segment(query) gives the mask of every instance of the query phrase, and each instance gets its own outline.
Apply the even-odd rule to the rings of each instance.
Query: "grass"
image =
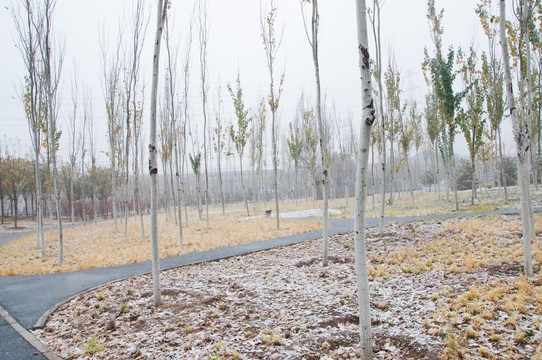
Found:
[[[398,272],[418,274],[422,272],[437,270],[453,273],[472,273],[477,269],[492,264],[498,264],[523,263],[523,248],[521,242],[517,238],[517,234],[521,232],[521,220],[506,221],[500,216],[450,220],[441,234],[435,234],[434,240],[420,243],[416,247],[392,250],[385,258],[374,253],[369,253],[369,276],[381,277]],[[535,241],[532,246],[533,261],[538,264],[542,263],[542,245],[541,241]],[[542,216],[536,215],[535,220],[535,228],[540,229],[542,225]],[[495,292],[489,292],[488,296],[501,296]]]
[[[41,250],[35,248],[35,235],[25,237],[8,243],[0,247],[0,276],[39,274],[72,271],[118,265],[145,261],[151,259],[150,230],[150,217],[144,218],[145,226],[145,240],[142,239],[139,218],[130,217],[128,223],[128,234],[124,237],[124,225],[119,219],[117,232],[112,220],[75,228],[65,224],[63,231],[64,255],[64,264],[58,267],[58,235],[56,231],[46,233],[46,257],[41,258]],[[314,220],[281,220],[281,229],[276,231],[276,219],[269,218],[244,219],[243,212],[233,212],[225,214],[210,214],[210,229],[207,230],[205,220],[199,220],[197,214],[190,214],[188,227],[183,226],[183,248],[179,246],[178,226],[172,219],[166,220],[166,214],[159,214],[159,236],[160,258],[168,257],[273,238],[312,231],[321,228],[321,222]]]
[[[57,266],[58,236],[54,231],[46,234],[46,258],[41,258],[41,251],[34,248],[35,237],[31,236],[8,243],[0,247],[0,276],[38,274],[79,270],[132,263],[149,260],[151,255],[149,235],[150,229],[150,221],[148,216],[145,220],[145,240],[142,239],[138,218],[130,217],[128,235],[124,236],[124,224],[120,221],[116,232],[112,221],[71,229],[68,223],[64,225],[64,265]],[[171,219],[167,221],[165,214],[161,214],[159,220],[160,257],[167,257],[283,236],[315,230],[321,227],[320,222],[312,221],[282,220],[280,232],[275,230],[275,219],[271,218],[244,219],[244,207],[228,208],[231,212],[224,215],[214,213],[210,215],[211,230],[206,229],[205,221],[200,220],[195,212],[189,215],[189,227],[183,227],[184,242],[182,250],[179,245],[178,228]],[[488,257],[487,250],[479,246],[480,252],[470,252],[468,257],[461,257],[452,251],[426,258],[416,257],[407,253],[392,253],[388,260],[388,264],[402,264],[402,268],[373,270],[381,276],[398,271],[417,273],[434,268],[438,256],[446,256],[449,270],[454,271],[471,271],[484,264],[483,259],[479,259],[480,254]],[[454,208],[453,193],[447,201],[443,191],[439,202],[435,193],[415,194],[415,206],[412,206],[409,194],[405,192],[400,196],[396,193],[392,204],[385,207],[385,217],[439,214],[452,212]],[[480,211],[510,208],[517,208],[519,204],[519,196],[517,188],[509,188],[509,202],[503,202],[504,195],[501,190],[479,191],[476,206],[470,206],[470,191],[459,192],[460,211]],[[477,232],[478,223],[474,222],[457,222],[457,227],[466,227],[460,230],[464,238],[492,236],[499,231],[499,223],[493,223],[494,227],[483,227],[490,234]],[[330,200],[330,208],[342,211],[341,218],[351,218],[353,214],[354,198],[350,198],[347,206],[345,199]],[[322,206],[322,202],[304,201],[281,203],[281,211],[309,209]],[[378,195],[373,209],[371,196],[367,201],[367,217],[380,217],[380,211]],[[516,243],[511,249],[505,248],[502,253],[521,253],[521,247]],[[542,193],[533,190],[534,205],[539,205]],[[273,204],[267,204],[269,208],[274,208]]]
[[[436,309],[432,316],[435,323],[446,331],[448,338],[444,345],[444,353],[443,358],[452,359],[460,357],[469,358],[518,358],[517,349],[529,344],[536,349],[535,360],[542,351],[542,346],[530,338],[542,332],[539,320],[542,315],[542,245],[537,239],[533,244],[533,262],[535,266],[535,275],[533,279],[528,279],[522,276],[505,276],[505,280],[498,273],[487,281],[474,282],[469,288],[431,297],[436,303]],[[452,273],[457,272],[467,274],[478,270],[483,267],[494,266],[502,271],[509,266],[514,265],[514,272],[521,271],[523,260],[522,245],[519,238],[521,233],[521,221],[498,216],[485,218],[449,221],[442,233],[438,234],[433,242],[417,247],[407,262],[414,257],[433,256],[437,258],[433,270]],[[542,216],[535,216],[535,225],[538,230],[542,225]],[[451,259],[452,267],[447,260]]]
[[[411,197],[409,192],[404,192],[399,196],[398,192],[394,194],[394,199],[391,205],[386,204],[384,211],[385,217],[414,216],[419,216],[449,213],[455,212],[455,205],[453,192],[448,193],[450,198],[446,199],[446,192],[441,191],[441,200],[438,200],[438,195],[435,193],[423,193],[414,195],[415,203],[412,207]],[[458,191],[458,203],[460,212],[474,212],[491,211],[499,209],[515,209],[520,208],[520,200],[519,189],[516,187],[508,187],[509,202],[504,202],[504,192],[498,189],[489,191],[483,190],[477,192],[477,198],[474,205],[471,205],[471,191]],[[351,198],[347,207],[344,199],[330,201],[330,207],[340,210],[344,213],[338,217],[345,218],[349,218],[353,217],[354,205],[354,199]],[[381,202],[380,195],[376,193],[374,207],[373,206],[372,196],[368,195],[366,206],[366,216],[373,218],[380,217]],[[533,206],[538,206],[542,205],[542,187],[538,190],[531,188],[532,194]],[[386,197],[386,203],[389,199],[389,193]]]

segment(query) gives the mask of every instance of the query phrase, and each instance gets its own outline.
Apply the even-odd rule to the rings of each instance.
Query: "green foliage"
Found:
[[[262,99],[258,106],[258,110],[256,116],[252,122],[253,126],[250,139],[251,145],[251,150],[250,157],[253,164],[258,164],[257,173],[259,176],[262,161],[263,159],[264,141],[266,126],[267,126],[266,121],[267,114],[265,106],[265,99]]]
[[[201,153],[197,153],[196,155],[189,154],[189,159],[193,173],[197,176],[199,176],[201,171]]]
[[[303,140],[302,138],[303,145],[302,156],[304,163],[305,161],[311,170],[311,172],[315,170],[318,153],[318,142],[319,138],[316,129],[315,115],[314,110],[306,108],[304,104],[302,99],[300,102],[299,109],[302,118],[302,122]]]
[[[400,83],[401,79],[400,73],[396,70],[396,66],[390,62],[386,71],[384,74],[384,81],[386,89],[386,100],[389,114],[383,117],[385,124],[386,131],[391,142],[395,142],[395,136],[400,130],[400,122],[395,120],[396,112],[400,114],[405,109],[401,107],[401,96],[402,92]]]
[[[237,132],[232,124],[230,127],[229,132],[231,140],[232,140],[239,155],[242,158],[245,147],[251,133],[250,125],[252,118],[248,116],[249,110],[245,110],[245,105],[243,99],[243,93],[240,78],[240,74],[238,74],[236,82],[237,86],[236,91],[233,90],[230,84],[228,84],[228,90],[232,98],[236,116],[237,118]]]
[[[438,117],[438,105],[437,100],[435,94],[430,93],[426,95],[426,103],[424,112],[424,116],[426,121],[427,129],[426,127],[427,133],[432,144],[436,144],[435,143],[441,132],[441,123]]]
[[[303,148],[303,144],[302,131],[297,124],[295,126],[291,121],[289,124],[289,137],[287,141],[288,148],[290,157],[294,162],[295,169],[298,169],[301,158]]]
[[[431,29],[432,38],[436,48],[437,53],[437,57],[440,57],[440,55],[442,44],[442,33],[443,35],[442,20],[444,12],[443,8],[439,13],[435,7],[435,0],[428,0],[428,8],[427,17],[430,23]]]
[[[473,167],[480,148],[484,144],[483,137],[484,129],[486,120],[483,116],[484,112],[483,107],[485,99],[486,91],[481,80],[481,73],[478,67],[477,61],[478,59],[475,50],[471,48],[468,58],[460,49],[458,57],[458,61],[462,66],[460,73],[462,76],[464,84],[466,88],[465,97],[467,107],[466,111],[462,109],[459,110],[458,121],[468,146]]]
[[[486,109],[492,128],[495,129],[499,128],[504,116],[505,107],[504,96],[504,76],[502,66],[502,62],[498,61],[490,61],[485,53],[482,53],[481,59],[482,63],[481,82],[485,89],[487,97],[486,98]]]
[[[456,117],[458,110],[465,95],[465,91],[457,93],[454,90],[454,82],[456,75],[454,68],[455,53],[452,47],[450,47],[446,60],[439,56],[430,59],[426,51],[424,65],[429,71],[431,78],[431,82],[436,98],[439,118],[443,124],[439,125],[441,132],[437,142],[446,168],[449,168],[453,158],[455,137],[459,123],[458,118]]]

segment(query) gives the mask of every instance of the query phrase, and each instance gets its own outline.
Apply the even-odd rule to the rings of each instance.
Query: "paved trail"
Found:
[[[43,275],[0,277],[0,314],[3,309],[19,324],[25,329],[30,329],[37,326],[40,319],[44,320],[48,311],[60,302],[76,294],[112,281],[151,272],[151,261],[91,270]],[[297,243],[322,237],[322,230],[218,249],[166,258],[160,261],[161,269],[164,269],[226,258]],[[45,359],[47,358],[31,345],[0,315],[0,360],[7,359]],[[518,214],[519,210],[502,210],[476,213],[460,213],[424,216],[385,218],[385,223],[411,222],[426,220],[472,217],[476,216]],[[350,219],[331,219],[332,226],[329,230],[330,235],[340,234],[353,230],[354,221]],[[25,235],[20,233],[0,236],[0,245]],[[366,220],[366,227],[378,226],[378,219],[370,218]],[[535,208],[535,211],[542,211],[542,208]]]

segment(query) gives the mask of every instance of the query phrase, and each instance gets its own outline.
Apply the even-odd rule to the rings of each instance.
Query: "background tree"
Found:
[[[204,161],[205,183],[205,190],[204,194],[206,214],[206,226],[209,230],[209,193],[208,166],[207,142],[208,138],[207,109],[208,84],[207,73],[207,47],[209,30],[207,22],[207,0],[203,0],[198,2],[198,31],[200,47],[200,54],[199,54],[201,77],[200,76],[201,84],[202,105],[203,119],[203,145]],[[248,204],[247,206],[247,213],[248,211]]]
[[[223,215],[225,215],[225,202],[223,185],[222,168],[222,154],[224,150],[225,142],[225,131],[222,116],[222,109],[221,90],[220,86],[218,92],[217,108],[215,114],[215,127],[213,130],[213,134],[214,149],[217,156],[217,163],[219,186],[219,191],[222,210]]]
[[[400,127],[401,125],[399,119],[402,111],[401,96],[402,92],[401,87],[401,78],[395,60],[391,59],[388,64],[388,67],[384,75],[386,88],[386,101],[388,113],[387,116],[387,131],[390,144],[390,198],[389,203],[392,204],[394,197],[396,174],[398,167],[396,167],[395,160],[394,145],[396,140],[396,136],[400,131]]]
[[[458,57],[458,61],[462,66],[460,71],[465,87],[466,94],[465,98],[467,110],[461,109],[459,115],[459,123],[468,146],[471,161],[472,185],[471,205],[474,205],[474,200],[476,196],[476,160],[483,143],[483,137],[486,119],[482,116],[484,112],[483,108],[485,99],[485,93],[481,79],[480,69],[478,67],[478,58],[475,50],[471,47],[468,57],[460,51]]]
[[[190,67],[192,40],[192,32],[194,20],[194,16],[193,14],[190,22],[187,41],[184,53],[183,63],[182,61],[184,79],[183,94],[182,99],[183,107],[182,143],[181,171],[188,177],[188,159],[187,142],[188,130],[190,127],[189,104]],[[187,201],[185,201],[185,225],[187,228],[189,224],[188,217]],[[181,188],[183,192],[185,188],[185,177],[181,175]],[[186,183],[187,187],[189,186],[188,180]],[[184,192],[182,197],[186,199]]]
[[[123,202],[124,216],[124,236],[127,236],[128,230],[130,196],[129,192],[131,164],[130,161],[130,152],[133,147],[138,148],[137,142],[134,142],[135,135],[140,135],[135,133],[136,127],[141,127],[140,120],[141,119],[138,98],[141,58],[144,42],[147,24],[145,13],[145,0],[136,0],[133,4],[133,13],[131,19],[131,27],[128,31],[131,43],[127,50],[126,59],[123,68],[124,81],[122,82],[123,88],[121,93],[123,101],[124,129],[122,159],[122,174],[124,178],[123,184],[124,190]],[[134,158],[132,162],[137,163],[138,159]],[[134,172],[134,178],[139,175]]]
[[[53,14],[56,4],[56,0],[45,0],[43,9],[42,10],[43,18],[41,22],[42,28],[37,32],[41,34],[40,45],[40,53],[43,66],[44,87],[46,95],[47,111],[47,146],[48,154],[52,168],[53,192],[56,205],[58,235],[59,249],[59,264],[62,264],[64,260],[63,255],[62,213],[59,178],[57,164],[57,153],[62,132],[59,128],[57,123],[59,106],[58,101],[58,93],[64,54],[62,49],[58,49],[54,51],[52,30],[53,20]]]
[[[179,228],[179,247],[183,247],[182,212],[181,207],[182,201],[180,155],[181,156],[179,145],[181,132],[178,128],[177,121],[178,116],[176,111],[178,100],[176,100],[176,70],[178,47],[172,50],[172,30],[170,27],[170,20],[168,15],[165,20],[165,34],[167,61],[167,68],[166,83],[168,98],[168,114],[170,118],[170,127],[169,131],[173,145],[173,151],[172,155],[175,165],[175,184],[171,178],[172,186],[176,189],[173,191],[174,199],[174,209],[175,223]],[[170,173],[173,178],[173,170],[170,168]]]
[[[497,57],[498,35],[498,27],[496,19],[496,15],[492,12],[492,0],[481,0],[475,10],[479,17],[483,28],[489,43],[489,58],[484,52],[481,57],[482,63],[482,73],[481,80],[488,94],[486,104],[486,109],[495,139],[497,151],[499,155],[501,176],[504,193],[505,201],[508,201],[508,192],[506,178],[504,175],[504,159],[502,146],[501,125],[504,115],[504,109],[505,103],[504,98],[504,78],[502,66],[502,61]]]
[[[82,140],[81,135],[77,128],[79,124],[80,120],[78,116],[79,90],[78,92],[78,78],[77,71],[75,68],[74,73],[74,77],[72,80],[71,94],[72,112],[68,122],[68,130],[71,144],[69,158],[69,192],[70,216],[72,228],[74,227],[75,216],[74,195],[74,181],[76,177],[76,163],[80,153]]]
[[[328,262],[328,194],[329,190],[328,171],[328,166],[326,158],[326,150],[324,142],[326,138],[322,114],[322,107],[320,73],[318,42],[318,38],[320,18],[318,8],[318,0],[301,0],[302,12],[304,2],[311,3],[312,1],[312,6],[310,26],[311,31],[309,35],[307,22],[303,13],[303,18],[308,40],[312,50],[313,63],[314,67],[316,87],[316,117],[318,126],[321,164],[322,170],[323,204],[323,249],[322,262],[323,266],[327,266]]]
[[[199,152],[193,156],[192,155],[191,153],[189,156],[190,164],[193,172],[196,177],[196,183],[197,201],[198,211],[200,220],[202,219],[202,215],[201,192],[201,153]]]
[[[114,223],[115,232],[118,232],[117,207],[117,177],[119,161],[118,161],[120,149],[120,133],[122,129],[120,115],[121,110],[120,87],[120,80],[121,62],[118,54],[120,50],[120,44],[122,39],[120,33],[113,52],[113,56],[109,57],[105,38],[103,38],[101,43],[102,57],[103,85],[103,92],[105,107],[107,118],[107,132],[108,150],[106,154],[109,160],[112,195],[112,212]],[[102,37],[106,36],[102,33]]]
[[[380,236],[382,237],[383,233],[386,190],[386,128],[384,118],[384,98],[383,100],[384,91],[382,81],[382,56],[381,33],[381,9],[383,4],[383,0],[373,0],[373,5],[370,17],[375,45],[375,74],[378,84],[378,97],[379,101],[378,114],[380,118],[380,146],[381,152],[380,156],[381,168],[381,203],[379,229]]]
[[[313,207],[316,206],[317,198],[317,180],[316,167],[318,152],[318,136],[316,132],[315,116],[314,111],[309,107],[305,105],[303,97],[301,97],[299,105],[299,111],[302,117],[303,141],[303,160],[310,173],[312,188]]]
[[[279,197],[278,192],[278,165],[277,142],[277,113],[282,92],[284,80],[284,73],[281,77],[276,91],[275,88],[275,62],[282,38],[281,35],[277,40],[275,26],[277,10],[273,0],[270,0],[270,9],[268,13],[264,14],[260,4],[260,23],[261,33],[266,57],[266,61],[270,79],[268,102],[272,115],[271,130],[274,185],[275,202],[277,230],[280,229]]]
[[[232,98],[236,116],[237,118],[237,131],[233,125],[230,126],[229,133],[231,139],[239,156],[240,166],[241,183],[243,191],[244,200],[247,213],[247,216],[250,216],[246,187],[244,182],[243,173],[243,160],[244,150],[251,134],[250,125],[252,121],[252,118],[248,116],[250,110],[245,110],[245,105],[243,99],[243,93],[240,78],[240,74],[238,73],[236,84],[236,92],[232,89],[230,84],[228,84],[228,90]]]
[[[294,164],[295,178],[295,187],[296,191],[299,187],[298,180],[298,173],[301,161],[301,157],[303,148],[303,143],[302,130],[300,126],[298,118],[296,116],[296,123],[289,122],[289,136],[287,142],[288,149],[290,158]],[[294,195],[297,203],[297,197],[299,196]]]
[[[17,32],[19,43],[18,47],[24,60],[26,74],[24,83],[23,98],[23,102],[28,123],[33,151],[36,187],[37,207],[37,220],[36,247],[41,247],[43,258],[45,255],[45,243],[43,229],[43,207],[42,190],[40,174],[40,156],[42,152],[43,130],[46,126],[45,105],[45,99],[41,74],[43,70],[39,56],[39,47],[40,35],[38,34],[39,22],[40,21],[37,6],[30,0],[26,0],[19,3],[19,7],[15,8],[12,14]],[[3,206],[2,208],[2,224],[3,222]]]
[[[266,122],[267,114],[265,104],[265,98],[262,98],[259,103],[258,107],[252,122],[253,123],[250,140],[251,144],[251,160],[256,168],[255,175],[256,178],[254,195],[256,199],[257,208],[259,206],[261,189],[263,185],[263,172],[262,172],[264,157],[265,140],[266,130]]]
[[[415,207],[412,176],[410,166],[410,153],[414,140],[414,124],[419,116],[416,103],[415,102],[411,104],[410,109],[408,120],[405,121],[402,117],[404,112],[404,107],[400,113],[400,137],[399,141],[402,153],[403,159],[406,165],[409,183],[411,199],[411,203],[413,208]]]
[[[33,179],[31,164],[24,159],[11,156],[7,156],[1,164],[1,170],[4,174],[3,179],[6,194],[10,197],[14,205],[14,226],[16,229],[18,225],[19,205],[19,197],[23,191],[26,181]]]
[[[442,136],[443,144],[443,154],[445,157],[445,164],[448,164],[448,170],[452,187],[454,191],[455,205],[455,210],[459,209],[457,189],[455,178],[455,165],[454,150],[455,136],[457,132],[458,122],[456,116],[462,100],[464,96],[463,92],[456,93],[453,85],[456,75],[453,68],[454,64],[455,54],[454,50],[450,47],[446,60],[435,58],[428,60],[430,67],[431,75],[438,101],[439,114],[445,125],[443,128],[444,132]]]

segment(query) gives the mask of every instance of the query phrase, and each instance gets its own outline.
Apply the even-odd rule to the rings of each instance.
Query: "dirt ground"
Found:
[[[240,257],[165,271],[162,276],[163,305],[154,306],[152,298],[152,281],[149,275],[128,279],[79,296],[62,306],[52,315],[44,329],[34,331],[39,339],[65,359],[357,359],[360,353],[352,232],[330,239],[330,265],[324,269],[321,264],[321,239]],[[459,358],[540,359],[542,355],[542,283],[540,246],[535,247],[535,277],[528,280],[522,277],[521,251],[517,251],[519,236],[517,219],[501,218],[388,225],[382,238],[373,230],[369,230],[367,242],[369,257],[370,290],[375,359],[454,359]]]

